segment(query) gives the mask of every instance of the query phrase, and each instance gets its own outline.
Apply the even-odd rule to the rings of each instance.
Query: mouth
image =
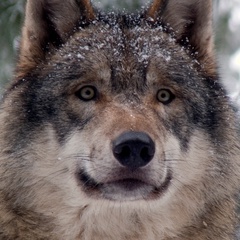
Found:
[[[79,179],[84,191],[89,197],[98,199],[101,198],[116,201],[125,201],[148,200],[154,200],[158,199],[163,196],[169,187],[172,179],[172,175],[171,171],[168,171],[165,178],[159,186],[153,184],[149,182],[142,179],[132,178],[126,178],[120,179],[113,181],[101,183],[96,182],[94,179],[89,176],[86,172],[82,171],[77,174],[77,178]]]

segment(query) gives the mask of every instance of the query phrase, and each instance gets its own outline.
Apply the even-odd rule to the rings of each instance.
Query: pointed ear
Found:
[[[22,36],[20,48],[19,61],[17,69],[17,77],[23,77],[28,71],[34,67],[45,58],[47,52],[54,48],[58,47],[65,42],[73,32],[75,27],[80,24],[80,25],[90,23],[95,17],[95,13],[91,5],[90,0],[28,0],[27,2],[24,26],[22,32]]]
[[[151,19],[155,24],[160,24],[164,26],[171,31],[171,28],[177,40],[181,45],[186,46],[190,44],[192,53],[197,53],[196,58],[200,63],[204,63],[214,61],[214,48],[213,43],[214,41],[212,25],[212,0],[154,0],[147,12],[147,18]]]

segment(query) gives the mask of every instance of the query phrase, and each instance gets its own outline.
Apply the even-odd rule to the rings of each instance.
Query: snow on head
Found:
[[[159,59],[164,62],[169,63],[173,57],[176,41],[173,35],[167,34],[165,33],[165,29],[161,26],[153,27],[149,27],[149,23],[143,21],[139,18],[127,16],[130,19],[125,19],[126,16],[119,16],[111,13],[103,18],[93,22],[89,28],[80,28],[64,47],[62,49],[62,53],[67,61],[73,61],[82,62],[90,59],[89,54],[95,55],[97,54],[102,56],[102,57],[119,63],[119,67],[121,66],[121,62],[125,58],[131,56],[132,60],[140,64],[145,68],[149,63],[150,59]],[[179,51],[184,51],[183,47],[179,47]]]

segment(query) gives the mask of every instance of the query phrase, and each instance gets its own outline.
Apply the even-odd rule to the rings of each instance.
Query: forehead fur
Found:
[[[187,71],[198,72],[193,69],[199,68],[199,64],[196,58],[190,59],[187,48],[179,45],[174,37],[166,33],[162,26],[150,28],[147,23],[127,25],[128,27],[122,24],[122,17],[121,20],[114,20],[111,24],[105,21],[97,22],[93,24],[88,28],[79,30],[57,51],[53,55],[49,57],[48,64],[45,68],[49,74],[53,69],[55,73],[61,71],[62,78],[68,79],[79,78],[84,75],[86,81],[95,79],[102,80],[106,82],[111,82],[113,89],[118,83],[123,91],[130,88],[138,88],[138,86],[144,87],[146,83],[146,76],[153,67],[157,68],[163,79],[167,75],[171,75],[173,70],[177,67],[179,71],[184,73],[182,67],[187,68]],[[136,23],[138,21],[132,20]]]
[[[16,81],[26,76],[35,68],[47,60],[49,53],[57,51],[70,40],[76,37],[76,32],[92,31],[96,35],[95,40],[102,35],[105,40],[111,38],[118,46],[111,49],[118,49],[115,53],[117,58],[122,46],[123,53],[135,48],[140,48],[141,54],[137,53],[138,61],[145,61],[148,54],[148,48],[144,47],[153,39],[146,38],[150,30],[161,28],[170,38],[174,38],[176,42],[196,58],[201,64],[206,63],[205,71],[212,75],[216,72],[213,49],[212,22],[211,4],[209,0],[203,2],[195,0],[190,2],[184,0],[178,1],[173,0],[165,1],[155,0],[149,9],[137,14],[103,14],[94,10],[89,1],[82,0],[76,1],[68,0],[69,5],[57,0],[53,2],[46,0],[39,0],[37,3],[27,2],[25,23],[23,29],[18,66],[16,70]],[[144,40],[138,41],[133,37],[132,43],[131,41],[126,48],[126,44],[131,38],[127,36],[127,32],[144,27]],[[104,32],[108,27],[114,31],[106,31],[104,37]],[[142,34],[137,31],[136,34]],[[176,18],[172,17],[177,14]],[[159,41],[158,46],[162,43]]]

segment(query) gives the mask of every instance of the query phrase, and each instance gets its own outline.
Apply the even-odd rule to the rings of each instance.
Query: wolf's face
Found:
[[[190,56],[198,52],[190,53],[190,47],[180,45],[172,34],[168,34],[163,26],[154,26],[148,22],[140,23],[140,19],[131,17],[128,27],[122,23],[123,19],[119,18],[92,23],[90,27],[79,30],[57,51],[46,58],[46,62],[39,65],[31,76],[25,78],[18,87],[20,92],[22,85],[26,90],[21,95],[22,104],[17,107],[21,109],[20,115],[24,122],[26,138],[36,143],[37,151],[47,150],[42,158],[41,152],[36,154],[37,159],[33,166],[36,175],[45,176],[47,179],[58,171],[60,166],[62,172],[59,176],[63,179],[70,179],[75,191],[83,192],[89,198],[120,201],[160,199],[172,194],[186,184],[197,184],[208,167],[214,145],[220,135],[216,127],[218,116],[218,104],[217,96],[224,94],[213,77],[207,74],[208,66],[201,66],[197,59]],[[49,147],[38,143],[39,131],[48,136],[49,131],[55,135],[49,142]],[[46,158],[46,166],[41,159]],[[17,144],[22,141],[17,138]],[[28,140],[23,144],[27,145]]]
[[[236,116],[218,77],[213,48],[211,0],[155,0],[147,10],[135,15],[119,15],[98,13],[92,7],[89,0],[28,0],[15,80],[8,89],[2,102],[0,112],[0,239],[72,239],[91,240],[156,239],[160,240],[173,239],[195,240],[212,239],[233,239],[235,220],[235,195],[239,186],[239,141]]]
[[[29,216],[51,218],[58,227],[56,232],[64,232],[65,236],[74,239],[80,235],[78,226],[89,226],[91,215],[102,228],[95,231],[107,232],[111,218],[105,219],[106,214],[117,209],[124,210],[124,214],[119,212],[123,219],[128,218],[126,223],[122,222],[122,229],[118,239],[123,239],[121,234],[131,228],[130,224],[139,222],[141,211],[146,211],[146,219],[153,220],[149,216],[156,216],[156,236],[177,236],[180,228],[196,216],[203,215],[208,211],[210,216],[213,208],[205,209],[206,203],[220,202],[236,189],[238,167],[235,162],[238,152],[234,113],[218,78],[212,43],[213,39],[211,29],[211,1],[190,1],[184,0],[154,1],[150,8],[141,15],[103,15],[94,11],[86,0],[68,1],[68,5],[61,1],[40,0],[27,2],[27,12],[15,81],[7,92],[2,106],[0,131],[1,135],[1,162],[0,169],[2,196],[18,213],[26,209],[34,214]],[[69,237],[69,229],[76,231]],[[97,208],[103,217],[97,217]],[[118,227],[118,218],[116,218],[114,224]],[[127,209],[140,210],[134,212]]]
[[[119,201],[146,199],[158,199],[169,192],[173,192],[177,185],[186,182],[199,180],[193,172],[200,176],[205,169],[208,153],[212,147],[204,143],[209,141],[211,137],[207,132],[211,127],[214,133],[214,125],[215,113],[210,113],[214,103],[209,99],[215,98],[208,87],[210,80],[196,70],[196,61],[190,59],[181,46],[177,45],[173,38],[164,33],[162,27],[149,29],[149,26],[138,26],[128,29],[115,22],[113,27],[107,24],[98,23],[90,29],[84,30],[74,35],[70,41],[55,55],[51,59],[44,78],[39,81],[43,83],[42,91],[38,88],[36,94],[41,94],[41,105],[43,100],[48,101],[49,95],[45,90],[49,91],[48,85],[54,86],[56,82],[56,90],[53,86],[50,92],[52,100],[47,105],[50,109],[50,123],[61,141],[61,151],[56,156],[54,165],[58,163],[57,158],[64,162],[69,170],[69,175],[75,180],[74,184],[89,197],[109,199]],[[203,145],[200,151],[197,145]],[[44,119],[47,113],[43,113]]]

